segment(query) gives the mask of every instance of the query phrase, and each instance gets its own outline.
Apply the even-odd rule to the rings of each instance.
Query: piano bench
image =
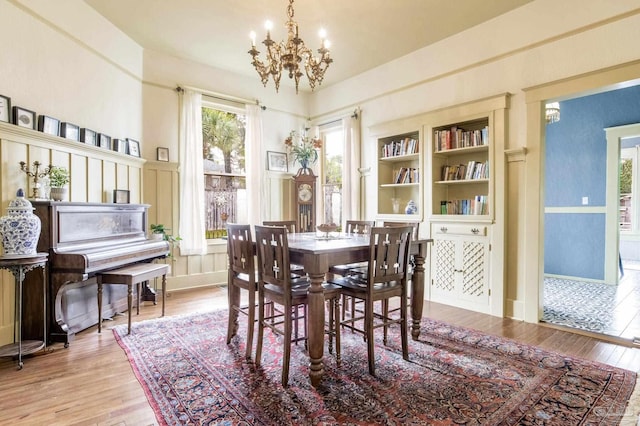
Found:
[[[97,274],[98,300],[98,310],[99,314],[98,323],[98,333],[101,333],[102,317],[102,284],[122,284],[128,286],[128,335],[131,331],[131,321],[133,285],[136,285],[137,299],[137,314],[139,314],[140,294],[141,289],[140,284],[153,278],[162,277],[162,317],[165,313],[166,283],[166,275],[169,270],[169,265],[165,264],[145,263],[138,263],[114,270],[106,271]]]

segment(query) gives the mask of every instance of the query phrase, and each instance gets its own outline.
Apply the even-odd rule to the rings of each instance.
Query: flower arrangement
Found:
[[[317,150],[322,147],[322,140],[310,137],[305,134],[300,136],[295,130],[290,132],[289,136],[285,140],[285,144],[294,162],[298,162],[305,170],[309,165],[313,164],[317,161],[319,156]]]

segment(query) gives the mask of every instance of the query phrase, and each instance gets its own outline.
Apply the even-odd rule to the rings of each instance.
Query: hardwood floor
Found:
[[[15,361],[6,358],[0,360],[0,424],[23,425],[151,425],[158,424],[143,391],[132,371],[125,354],[115,340],[110,328],[116,324],[127,324],[127,315],[120,315],[112,322],[105,322],[100,335],[95,326],[80,333],[66,350],[61,344],[55,344],[52,352],[24,359],[24,368],[18,372]],[[515,339],[525,343],[635,371],[640,371],[640,349],[623,346],[586,336],[539,325],[489,316],[434,303],[426,303],[424,311],[426,316],[493,334]],[[210,287],[169,293],[167,298],[166,315],[175,315],[226,307],[226,287],[218,288]],[[141,307],[139,316],[134,316],[134,321],[154,318],[160,316],[161,306],[148,303]]]

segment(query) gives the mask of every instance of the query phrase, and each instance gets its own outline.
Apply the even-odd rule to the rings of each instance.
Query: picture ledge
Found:
[[[46,134],[42,132],[22,127],[7,123],[0,122],[0,140],[18,142],[33,146],[76,154],[94,158],[106,159],[124,164],[140,166],[147,162],[145,159],[125,154],[76,141],[56,136]]]

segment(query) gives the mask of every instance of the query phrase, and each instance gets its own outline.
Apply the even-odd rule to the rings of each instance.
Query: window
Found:
[[[246,221],[247,204],[245,154],[245,139],[246,117],[243,110],[203,102],[202,115],[203,149],[203,165],[205,184],[205,226],[207,238],[218,238],[226,235],[226,222],[232,222],[237,223]]]
[[[323,210],[322,223],[333,223],[342,224],[343,198],[342,190],[344,165],[343,157],[344,147],[344,133],[341,125],[321,129],[321,135],[323,139],[322,166],[322,208]]]

